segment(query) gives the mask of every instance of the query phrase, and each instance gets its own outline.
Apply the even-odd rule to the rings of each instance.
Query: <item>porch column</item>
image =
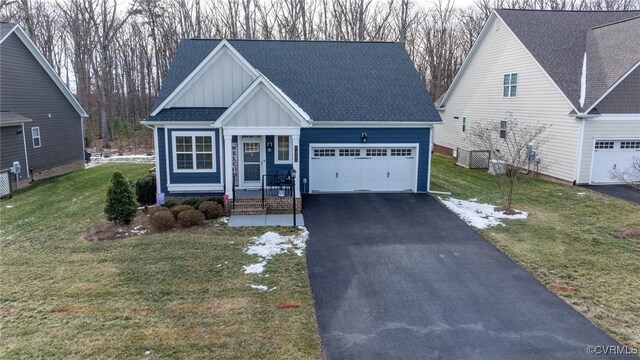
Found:
[[[292,135],[294,153],[293,156],[294,156],[293,167],[297,174],[295,180],[295,196],[300,198],[300,179],[302,175],[300,171],[300,145],[299,147],[300,139],[300,135],[298,134],[296,135]]]
[[[224,169],[225,181],[225,193],[229,198],[233,198],[232,186],[233,188],[233,175],[232,152],[232,136],[224,134],[224,163],[225,171]]]

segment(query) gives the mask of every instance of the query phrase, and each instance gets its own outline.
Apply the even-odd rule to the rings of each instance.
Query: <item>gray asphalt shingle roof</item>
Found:
[[[16,25],[15,23],[5,22],[0,22],[0,39],[4,38]]]
[[[501,9],[495,10],[577,109],[581,109],[580,103],[581,81],[584,54],[587,53],[587,100],[582,108],[587,108],[596,100],[626,72],[634,64],[640,60],[639,46],[635,45],[640,37],[638,27],[633,28],[632,22],[628,24],[610,25],[617,29],[599,28],[604,25],[616,23],[640,16],[640,11],[555,11]],[[597,53],[604,49],[615,49],[611,54]],[[624,43],[632,39],[632,43]],[[624,67],[624,71],[619,70]]]
[[[0,126],[11,126],[23,124],[23,123],[32,121],[32,119],[26,117],[18,113],[14,112],[7,112],[4,111],[0,112]]]
[[[230,44],[253,66],[277,86],[315,121],[440,121],[440,117],[402,43],[380,42],[293,41],[259,40],[229,40]],[[218,44],[221,40],[188,39],[181,42],[154,107],[158,106]]]
[[[152,117],[147,117],[144,121],[206,121],[213,122],[221,116],[227,108],[222,108],[219,107],[215,108],[169,108],[161,110],[158,114]]]

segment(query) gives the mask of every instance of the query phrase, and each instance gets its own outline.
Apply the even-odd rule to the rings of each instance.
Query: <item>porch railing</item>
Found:
[[[262,208],[265,209],[265,197],[291,197],[293,190],[293,182],[291,177],[287,171],[286,173],[274,174],[267,174],[262,176]]]

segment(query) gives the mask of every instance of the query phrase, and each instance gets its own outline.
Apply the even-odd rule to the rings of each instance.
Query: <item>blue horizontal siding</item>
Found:
[[[304,185],[302,185],[302,179],[307,179],[308,183],[305,188],[310,190],[310,186],[313,179],[309,179],[309,145],[319,143],[362,143],[361,136],[363,132],[367,133],[367,144],[402,143],[419,143],[418,174],[417,190],[422,192],[427,191],[430,150],[429,140],[431,128],[301,128],[300,149],[300,161],[301,183],[304,192]]]
[[[213,183],[217,184],[222,182],[221,176],[222,172],[221,154],[223,148],[218,135],[219,130],[207,128],[171,129],[158,128],[159,173],[157,173],[160,177],[161,192],[171,195],[167,187],[167,164],[166,160],[168,155],[169,172],[170,182],[173,184],[209,184]],[[214,136],[216,171],[204,172],[183,173],[181,172],[177,173],[173,171],[173,150],[172,133],[176,131],[196,131],[209,133]],[[165,130],[167,134],[168,143],[165,143]],[[176,193],[176,195],[184,196],[186,193]],[[169,151],[165,152],[166,147]]]
[[[273,174],[277,175],[281,172],[288,172],[293,168],[292,164],[275,164],[275,158],[277,155],[277,145],[275,141],[275,136],[265,136],[265,145],[271,143],[273,146],[271,152],[265,149],[266,153],[266,174]]]

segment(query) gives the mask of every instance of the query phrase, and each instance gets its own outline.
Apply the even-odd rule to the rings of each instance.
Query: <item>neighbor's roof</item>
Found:
[[[608,89],[635,64],[640,60],[640,32],[637,19],[640,15],[640,11],[561,11],[500,9],[495,11],[519,39],[577,109],[587,109]],[[587,97],[584,105],[580,106],[581,81],[584,56],[587,52],[587,82],[586,91]]]
[[[147,117],[144,121],[183,121],[187,122],[194,121],[208,121],[213,122],[221,116],[227,108],[225,107],[217,107],[215,108],[169,108],[161,110],[159,113],[152,117]]]
[[[230,44],[252,65],[279,88],[315,121],[440,121],[440,117],[402,43],[382,42],[293,41],[263,40],[229,40]],[[155,104],[154,109],[166,99],[222,40],[187,39],[181,41]]]
[[[30,122],[33,120],[15,112],[0,112],[0,127],[9,126],[13,126],[22,124],[26,122]]]
[[[8,35],[11,31],[16,25],[15,23],[5,22],[0,22],[0,39],[4,38],[7,34]]]

